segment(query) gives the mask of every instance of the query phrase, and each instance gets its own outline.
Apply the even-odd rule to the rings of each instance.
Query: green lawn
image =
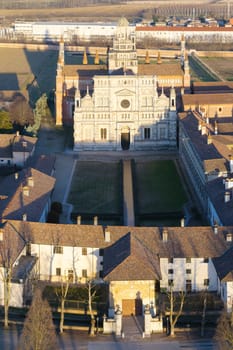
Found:
[[[135,175],[137,195],[136,200],[136,205],[139,214],[144,214],[180,211],[187,200],[185,192],[173,161],[161,160],[162,161],[140,162],[135,162]]]
[[[92,214],[120,214],[121,208],[122,191],[121,186],[121,166],[119,162],[94,162],[96,161],[85,162],[79,161],[77,164],[74,174],[68,199],[68,202],[74,205],[73,212],[83,214],[81,213]]]
[[[217,81],[217,77],[216,79],[206,71],[206,69],[196,60],[191,56],[189,58],[190,71],[191,75],[191,79],[194,81],[204,81],[208,82]]]

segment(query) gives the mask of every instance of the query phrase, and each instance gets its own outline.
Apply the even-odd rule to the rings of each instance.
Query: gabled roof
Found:
[[[4,230],[13,241],[16,236],[22,240],[21,245],[29,240],[31,244],[70,247],[104,248],[104,267],[103,265],[104,276],[106,280],[152,280],[161,278],[160,265],[160,259],[177,258],[215,258],[219,257],[227,251],[233,244],[233,242],[227,242],[226,235],[233,232],[233,227],[218,227],[218,234],[214,233],[211,227],[167,227],[167,240],[162,239],[162,229],[158,227],[142,227],[110,226],[106,228],[96,225],[72,225],[43,223],[22,221],[9,220],[4,223]],[[106,239],[105,230],[108,230],[108,239]]]
[[[224,104],[232,104],[233,98],[233,93],[215,93],[211,94],[186,94],[182,95],[182,99],[184,107],[185,106],[194,105],[198,106],[199,104],[214,105],[220,105],[220,106]]]
[[[28,168],[17,173],[6,177],[0,183],[0,195],[7,197],[0,202],[0,212],[2,217],[6,219],[22,220],[24,214],[26,214],[29,221],[39,221],[53,189],[55,184],[56,179],[33,168]],[[31,178],[31,182],[29,182],[29,178]],[[27,188],[27,194],[25,191]]]
[[[13,158],[13,152],[26,152],[30,153],[33,149],[37,141],[37,138],[35,138],[23,135],[7,134],[1,134],[0,137],[0,158]]]
[[[139,64],[138,67],[138,75],[155,75],[159,78],[161,76],[182,76],[183,78],[184,73],[180,65],[180,63],[176,62],[178,63],[165,63],[159,64],[155,63],[145,64]]]
[[[221,256],[213,259],[213,262],[218,276],[220,280],[221,281],[225,281],[225,282],[229,281],[233,281],[233,247],[231,247]]]
[[[25,246],[26,242],[24,238],[19,231],[14,228],[11,224],[12,223],[9,222],[1,224],[1,229],[0,250],[0,266],[9,266],[13,264],[19,256],[20,254],[23,250]]]
[[[137,237],[130,233],[128,233],[114,244],[111,246],[105,249],[104,254],[103,277],[104,276],[106,280],[150,280],[161,279],[160,264],[158,256],[151,251],[150,247],[145,246]]]
[[[223,179],[222,177],[211,181],[207,183],[207,187],[206,185],[208,195],[221,221],[225,225],[230,225],[232,224],[233,212],[233,201],[232,199],[226,203],[224,198],[225,190],[225,186],[223,183]]]
[[[54,168],[55,166],[56,156],[52,155],[41,155],[36,161],[34,168],[41,172],[42,172],[50,176],[52,176],[54,172],[55,168]]]
[[[23,135],[15,135],[12,141],[12,151],[15,152],[32,152],[33,148],[34,148],[37,141],[37,138]]]

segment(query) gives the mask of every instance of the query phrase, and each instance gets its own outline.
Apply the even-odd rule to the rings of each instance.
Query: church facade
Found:
[[[64,65],[64,44],[60,46],[60,50],[57,74],[56,98],[57,124],[61,124],[66,119],[68,114],[73,114],[74,146],[74,151],[91,150],[153,150],[167,148],[172,148],[176,146],[177,126],[176,99],[177,95],[176,88],[180,90],[189,85],[190,81],[189,70],[184,57],[177,63],[162,63],[160,56],[155,63],[150,63],[150,58],[147,54],[142,64],[137,55],[135,31],[123,17],[118,24],[113,42],[113,47],[108,50],[106,64],[99,64],[98,52],[96,55],[94,64],[88,64],[88,59],[85,51],[82,64],[72,67]]]

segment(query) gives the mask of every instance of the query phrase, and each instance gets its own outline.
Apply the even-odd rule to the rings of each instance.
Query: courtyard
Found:
[[[98,216],[100,224],[115,225],[122,225],[123,219],[123,199],[122,176],[122,162],[118,160],[108,162],[104,161],[77,161],[72,180],[70,190],[67,201],[73,206],[72,218],[74,222],[79,214],[82,218],[82,223],[88,224],[93,222],[93,217]],[[178,173],[175,164],[172,160],[152,160],[144,161],[138,160],[132,163],[134,201],[134,207],[137,225],[153,226],[159,223],[163,225],[178,225],[183,214],[183,207],[187,200],[187,196],[183,187]]]

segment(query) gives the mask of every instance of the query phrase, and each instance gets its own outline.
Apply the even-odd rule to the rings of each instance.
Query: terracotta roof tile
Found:
[[[209,105],[210,104],[214,105],[231,104],[232,106],[233,98],[233,93],[229,93],[225,94],[221,93],[216,93],[214,94],[186,94],[182,95],[183,106],[184,105],[185,106],[185,110],[189,109],[189,105],[195,105],[197,106],[201,104],[205,104]]]
[[[6,199],[0,202],[0,212],[3,218],[8,219],[22,220],[24,214],[28,215],[27,216],[27,220],[32,221],[39,221],[53,189],[55,184],[56,179],[37,170],[32,168],[28,168],[21,171],[15,174],[6,177],[0,184],[0,194],[8,197]],[[32,179],[31,186],[28,182],[28,180],[31,176]],[[28,194],[25,192],[26,189],[28,189]]]
[[[212,32],[233,32],[233,27],[209,27],[205,26],[197,27],[193,27],[173,26],[175,27],[169,26],[136,26],[136,31],[138,32],[142,31],[142,32],[146,31],[170,32],[179,32],[183,33],[188,32],[186,33],[192,32],[190,33],[197,32],[201,32],[205,33]]]
[[[213,259],[213,262],[217,273],[220,280],[223,281],[233,281],[233,247],[232,247],[224,253],[221,257],[217,257]]]

